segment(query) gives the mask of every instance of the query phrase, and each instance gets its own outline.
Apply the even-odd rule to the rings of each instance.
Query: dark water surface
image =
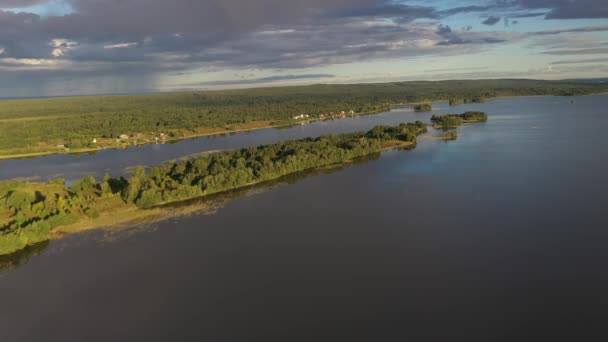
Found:
[[[490,122],[461,127],[459,140],[451,142],[423,139],[414,151],[392,151],[334,172],[321,173],[251,195],[229,200],[213,215],[200,214],[136,227],[121,233],[93,232],[54,241],[13,270],[0,273],[0,341],[335,341],[339,340],[394,341],[548,341],[560,338],[575,341],[605,341],[608,312],[608,231],[606,222],[608,198],[608,144],[606,138],[608,95],[570,98],[552,97],[501,99],[482,104],[456,107],[455,111],[484,110],[490,114]],[[263,143],[289,130],[254,133],[207,141],[233,146],[259,134]],[[400,121],[392,116],[415,116],[411,113],[393,113],[354,119],[378,123]],[[320,130],[327,125],[339,127],[343,121],[298,127],[293,131]]]

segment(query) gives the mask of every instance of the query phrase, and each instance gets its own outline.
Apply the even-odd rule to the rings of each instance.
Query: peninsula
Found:
[[[421,122],[390,127],[378,126],[368,132],[337,135],[330,135],[225,152],[165,164],[149,168],[137,167],[130,179],[106,177],[99,183],[92,176],[76,181],[68,187],[61,178],[45,183],[32,183],[20,181],[0,182],[0,255],[8,254],[49,239],[50,234],[59,230],[74,231],[122,223],[158,214],[161,205],[214,194],[271,180],[300,171],[347,162],[353,159],[389,149],[413,146],[418,135],[427,131],[427,125]]]

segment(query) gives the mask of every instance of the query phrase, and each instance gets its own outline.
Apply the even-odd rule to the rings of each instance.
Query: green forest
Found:
[[[23,154],[51,153],[125,146],[129,144],[154,142],[165,138],[170,139],[191,136],[208,132],[214,133],[288,124],[293,121],[293,117],[302,114],[310,115],[311,120],[318,119],[324,114],[345,112],[359,114],[387,111],[394,105],[409,103],[423,103],[451,99],[454,104],[462,102],[480,102],[484,99],[503,96],[542,95],[579,95],[606,92],[608,85],[555,81],[519,80],[469,80],[471,81],[410,82],[340,85],[321,85],[217,91],[190,92],[119,96],[90,96],[63,98],[0,100],[0,157]]]
[[[430,120],[435,128],[453,128],[461,126],[464,123],[484,122],[488,120],[488,116],[483,112],[470,111],[463,114],[437,115],[433,115]]]
[[[22,181],[10,181],[0,182],[0,255],[8,254],[47,240],[53,228],[75,224],[83,220],[94,220],[103,215],[126,217],[135,208],[148,209],[159,205],[208,195],[239,188],[274,179],[293,173],[318,167],[342,163],[387,149],[410,146],[414,144],[418,135],[427,131],[427,124],[419,122],[390,127],[380,125],[367,132],[325,136],[284,142],[214,154],[208,156],[173,162],[147,169],[137,166],[129,180],[106,175],[100,183],[90,176],[74,182],[69,188],[61,178],[47,183],[33,183]]]
[[[432,111],[432,104],[430,103],[421,103],[423,104],[418,104],[414,106],[414,110],[417,112],[427,112]]]

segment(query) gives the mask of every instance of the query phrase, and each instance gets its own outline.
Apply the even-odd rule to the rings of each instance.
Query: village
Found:
[[[344,111],[334,113],[334,112],[327,113],[321,114],[318,115],[317,119],[322,120],[326,120],[337,119],[346,118],[347,116],[351,117],[356,115],[354,111],[350,110],[348,113]],[[311,116],[307,114],[301,114],[296,116],[292,117],[293,120],[305,120],[311,118]]]
[[[194,134],[188,134],[184,132],[169,132],[168,134],[162,133],[153,133],[147,134],[143,133],[125,134],[121,134],[116,137],[108,137],[104,136],[87,141],[76,142],[75,141],[57,144],[55,148],[65,151],[75,150],[80,151],[91,151],[109,148],[126,148],[130,146],[137,146],[147,144],[163,144],[171,140],[180,139],[202,135],[197,132]],[[304,124],[319,120],[326,120],[341,119],[358,115],[354,110],[346,111],[323,113],[315,116],[307,114],[300,114],[292,117],[291,120],[295,120],[300,124]],[[220,130],[210,134],[221,134],[226,132]],[[230,127],[225,127],[226,131],[231,131]]]
[[[81,150],[81,149],[92,150],[111,148],[122,148],[153,143],[161,144],[165,143],[170,139],[172,135],[162,133],[144,134],[139,133],[135,134],[121,134],[115,138],[109,137],[93,138],[92,140],[85,143],[76,144],[72,143],[67,143],[59,144],[55,147],[62,150],[68,151],[72,149],[76,149]]]

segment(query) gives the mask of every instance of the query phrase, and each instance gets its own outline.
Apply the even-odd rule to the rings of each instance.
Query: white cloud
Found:
[[[26,66],[50,66],[58,64],[56,61],[47,59],[20,58],[19,58],[1,58],[0,63],[9,65]]]
[[[71,41],[66,39],[56,38],[57,39],[52,39],[49,43],[50,46],[54,48],[51,53],[53,57],[61,57],[65,55],[68,51],[75,49],[78,45],[78,43],[74,41]]]
[[[283,30],[278,30],[262,31],[258,33],[261,35],[272,35],[285,34],[294,33],[297,31],[293,29],[285,29]]]
[[[106,45],[105,44],[104,49],[111,49],[126,48],[131,47],[137,45],[137,43],[119,43],[121,44]]]

